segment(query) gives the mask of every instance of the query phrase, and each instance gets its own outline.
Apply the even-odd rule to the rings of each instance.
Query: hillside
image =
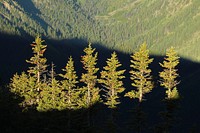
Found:
[[[200,61],[200,55],[199,53],[200,45],[198,45],[200,41],[200,29],[199,25],[200,21],[200,2],[197,0],[169,0],[165,1],[155,0],[151,1],[147,0],[117,0],[113,2],[104,0],[67,0],[69,1],[62,0],[58,1],[54,0],[46,0],[40,1],[36,0],[24,1],[0,0],[0,22],[1,26],[0,29],[2,33],[17,34],[23,36],[29,35],[33,36],[38,33],[50,39],[83,39],[93,42],[97,42],[110,49],[118,50],[126,53],[130,53],[143,42],[146,41],[153,55],[164,55],[165,49],[171,46],[175,46],[178,51],[180,56],[195,61]]]
[[[142,0],[135,0],[130,3],[122,7],[113,10],[106,13],[102,15],[102,14],[95,16],[97,21],[101,23],[108,24],[108,29],[112,28],[112,33],[119,34],[116,36],[122,36],[122,39],[116,41],[116,48],[120,49],[121,45],[124,45],[129,48],[135,45],[141,44],[144,40],[150,45],[151,51],[155,54],[162,54],[167,47],[171,46],[175,46],[179,52],[181,56],[195,60],[199,62],[199,44],[198,46],[199,40],[199,21],[200,23],[199,14],[199,10],[200,2],[196,0],[175,0],[160,1],[156,0],[152,1]]]

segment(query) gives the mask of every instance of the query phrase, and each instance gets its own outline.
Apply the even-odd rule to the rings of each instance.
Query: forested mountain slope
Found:
[[[175,46],[181,56],[195,61],[200,61],[200,56],[199,51],[200,47],[199,43],[200,43],[200,0],[118,0],[113,1],[101,0],[44,0],[40,1],[36,0],[23,1],[19,0],[0,0],[0,28],[1,32],[12,34],[16,34],[24,36],[27,34],[34,36],[35,34],[39,33],[48,38],[61,39],[74,38],[85,39],[91,42],[97,42],[111,49],[116,49],[126,53],[130,53],[142,43],[146,41],[149,47],[152,54],[164,55],[165,49],[171,46]]]

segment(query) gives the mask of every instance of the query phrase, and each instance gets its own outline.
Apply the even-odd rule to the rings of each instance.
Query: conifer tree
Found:
[[[131,64],[130,66],[133,70],[130,71],[131,77],[132,82],[133,80],[132,86],[136,87],[137,91],[136,90],[132,90],[124,95],[127,96],[131,98],[138,98],[140,103],[141,102],[142,102],[144,96],[143,95],[150,92],[153,88],[153,85],[151,75],[150,76],[151,70],[147,67],[149,67],[149,64],[154,60],[149,58],[149,50],[147,50],[146,42],[140,46],[139,51],[135,52],[131,57]]]
[[[44,53],[46,50],[47,45],[43,45],[42,43],[44,42],[39,35],[37,35],[34,42],[31,44],[34,56],[29,59],[31,60],[27,60],[27,63],[29,63],[33,65],[32,67],[29,67],[28,73],[32,76],[36,78],[37,79],[36,83],[37,81],[37,91],[39,92],[41,88],[40,89],[41,81],[41,76],[45,71],[46,73],[46,69],[47,65],[46,66],[47,59],[43,57]]]
[[[123,75],[125,71],[126,70],[117,70],[121,65],[119,61],[118,62],[117,54],[114,52],[113,52],[110,59],[107,59],[107,66],[105,66],[103,71],[101,73],[101,79],[97,80],[100,82],[98,83],[102,83],[104,88],[105,88],[106,96],[105,94],[106,100],[105,104],[108,105],[109,108],[115,108],[116,106],[116,105],[120,104],[119,99],[118,101],[119,97],[118,94],[123,92],[124,91],[123,82],[120,80],[126,77]]]
[[[34,42],[31,44],[34,56],[30,58],[31,59],[26,61],[34,66],[28,68],[30,69],[28,71],[29,75],[25,74],[25,72],[24,71],[21,75],[15,74],[14,76],[11,80],[10,86],[11,92],[12,92],[24,98],[24,100],[21,105],[24,107],[33,106],[31,105],[36,105],[39,100],[41,87],[45,85],[41,82],[41,76],[46,70],[47,65],[46,64],[46,58],[43,57],[43,55],[46,49],[46,45],[42,45],[43,41],[44,42],[40,37],[39,35],[35,38],[35,42]]]
[[[176,87],[179,82],[176,79],[179,75],[176,68],[179,63],[179,58],[176,51],[175,51],[174,47],[170,47],[172,48],[167,49],[166,55],[166,59],[165,57],[163,63],[160,63],[160,65],[163,69],[163,71],[159,73],[159,75],[161,79],[161,86],[165,87],[167,89],[166,91],[167,99],[177,99],[179,96],[178,91]]]
[[[77,78],[78,78],[76,74],[76,72],[74,68],[74,62],[72,57],[70,56],[68,63],[66,65],[65,69],[62,69],[65,74],[58,74],[64,79],[61,82],[62,93],[61,97],[62,97],[61,105],[62,107],[60,108],[64,108],[73,109],[77,108],[77,100],[79,99],[78,95],[79,97],[79,90],[77,88],[76,84],[78,83]]]
[[[48,75],[50,76],[49,80],[48,81],[50,82],[45,82],[41,83],[41,86],[42,90],[40,92],[40,99],[38,103],[37,110],[40,111],[56,110],[60,110],[61,99],[60,95],[61,96],[62,91],[60,86],[60,82],[57,80],[56,79],[56,74],[54,69],[55,67],[53,63],[52,62],[51,69],[51,70]]]
[[[74,66],[74,62],[72,57],[70,56],[68,61],[64,69],[61,70],[65,73],[64,74],[60,74],[58,75],[64,79],[61,82],[61,87],[62,91],[61,96],[61,101],[60,108],[63,109],[68,109],[68,113],[67,114],[68,118],[68,122],[67,126],[70,131],[71,129],[71,124],[73,119],[71,115],[71,110],[77,109],[81,107],[78,106],[79,96],[79,94],[80,92],[77,86],[78,82],[78,80],[77,82],[78,77],[75,70]]]
[[[20,104],[20,105],[25,108],[29,106],[36,105],[36,98],[38,94],[38,93],[35,88],[36,87],[36,83],[35,78],[32,77],[26,74],[25,75],[25,71],[24,73],[23,71],[21,75],[15,74],[11,80],[10,85],[9,83],[10,91],[15,94],[16,94],[21,97],[25,99]]]
[[[38,102],[37,110],[40,111],[58,110],[60,110],[60,105],[61,99],[60,97],[61,93],[61,89],[59,81],[54,78],[53,78],[51,83],[47,84],[43,83],[42,86],[43,84],[42,88],[43,88],[40,93],[40,100]]]
[[[96,87],[97,77],[97,75],[96,75],[99,69],[94,66],[97,64],[97,58],[98,52],[94,53],[95,51],[96,50],[91,47],[91,44],[89,44],[87,48],[84,49],[84,51],[85,55],[83,56],[81,61],[83,64],[83,68],[84,68],[86,72],[82,74],[81,79],[80,81],[87,85],[81,88],[82,92],[81,93],[83,102],[80,103],[81,106],[85,107],[89,107],[94,104],[100,100],[99,89],[100,88]]]

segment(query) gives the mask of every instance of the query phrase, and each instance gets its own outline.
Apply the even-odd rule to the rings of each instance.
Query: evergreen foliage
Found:
[[[163,69],[163,71],[159,73],[159,75],[161,79],[160,85],[167,89],[166,91],[166,95],[167,95],[166,99],[175,99],[179,98],[179,96],[178,91],[176,87],[176,86],[180,83],[176,80],[179,75],[176,68],[179,63],[179,58],[176,51],[175,51],[174,47],[170,47],[172,48],[167,49],[166,53],[166,57],[164,59],[163,63],[160,63],[160,65]]]
[[[43,45],[44,40],[41,39],[40,35],[37,35],[34,42],[31,44],[33,53],[34,54],[33,57],[30,58],[30,60],[26,60],[26,62],[32,65],[27,72],[28,72],[30,77],[35,78],[35,85],[36,85],[34,89],[37,91],[36,100],[37,103],[41,102],[39,100],[43,98],[39,95],[43,93],[39,93],[44,89],[46,89],[49,87],[45,86],[48,84],[41,80],[42,73],[43,75],[47,70],[46,71],[47,65],[46,66],[47,59],[43,57],[46,50],[47,45]]]
[[[75,70],[74,66],[74,62],[72,57],[70,56],[67,64],[66,65],[65,69],[62,69],[64,73],[65,74],[58,74],[64,79],[61,82],[62,95],[61,93],[62,100],[61,103],[62,108],[75,109],[79,108],[78,107],[79,94],[80,92],[77,86],[78,81],[78,77]]]
[[[29,67],[28,74],[29,72],[28,76],[24,71],[21,75],[15,74],[14,76],[11,80],[10,87],[12,92],[19,95],[19,96],[24,98],[24,101],[20,104],[24,107],[33,106],[31,107],[37,106],[37,102],[38,104],[40,97],[41,99],[40,92],[42,89],[47,87],[45,82],[42,82],[41,77],[41,76],[46,70],[47,65],[46,64],[47,59],[43,57],[43,55],[46,50],[47,45],[42,45],[43,41],[44,42],[40,37],[39,35],[35,38],[35,42],[34,42],[31,44],[34,56],[27,60],[27,62],[34,66]]]
[[[105,93],[106,105],[110,108],[114,109],[120,103],[119,98],[119,94],[123,92],[124,90],[122,79],[126,78],[123,75],[125,71],[118,68],[122,66],[118,60],[116,52],[111,53],[111,58],[108,58],[106,62],[107,64],[100,73],[100,79],[97,78],[99,68],[96,68],[97,62],[97,57],[98,53],[92,47],[90,43],[84,50],[85,54],[81,57],[81,61],[83,64],[84,73],[82,73],[80,81],[84,84],[80,88],[76,85],[79,83],[78,78],[74,66],[74,62],[72,57],[70,56],[65,68],[61,70],[63,70],[64,74],[58,74],[63,80],[56,80],[56,74],[54,68],[55,67],[53,63],[49,74],[45,75],[44,74],[47,70],[47,64],[46,66],[47,59],[43,57],[47,46],[42,44],[44,42],[40,36],[36,36],[34,44],[31,44],[34,55],[27,62],[33,65],[29,69],[27,74],[23,71],[21,75],[15,74],[11,80],[9,87],[11,92],[16,94],[24,100],[19,104],[25,108],[32,107],[30,108],[35,108],[39,111],[58,110],[62,110],[66,109],[70,110],[74,110],[82,108],[88,108],[100,101],[100,90],[97,86],[97,81],[103,86]],[[131,57],[131,65],[129,66],[133,69],[129,72],[131,77],[130,78],[132,81],[132,86],[136,88],[136,90],[132,90],[124,95],[131,98],[138,98],[141,103],[144,99],[144,94],[149,93],[153,88],[153,84],[151,74],[151,69],[149,69],[149,65],[154,60],[149,57],[149,51],[147,48],[146,42],[140,46],[138,51],[134,53]],[[165,69],[160,73],[161,81],[161,86],[166,88],[167,99],[175,99],[179,97],[177,87],[175,86],[179,83],[176,79],[178,76],[176,67],[179,63],[179,58],[173,47],[167,50],[165,61],[159,65]],[[90,113],[88,113],[88,121],[90,118]]]
[[[44,55],[45,50],[46,52],[46,47],[48,46],[41,44],[44,42],[39,35],[37,35],[34,42],[31,44],[34,56],[29,59],[31,60],[27,60],[27,63],[29,63],[34,66],[30,67],[29,66],[28,74],[36,78],[37,80],[37,87],[38,85],[37,91],[40,91],[41,77],[41,76],[45,71],[46,73],[47,64],[46,66],[47,59],[43,57]]]
[[[90,132],[96,129],[96,125],[101,125],[102,119],[107,124],[106,129],[102,130],[113,132],[121,131],[118,125],[117,118],[113,112],[120,103],[120,95],[125,89],[122,80],[127,77],[123,76],[125,71],[120,69],[122,65],[119,61],[116,52],[112,53],[110,58],[107,59],[106,64],[100,74],[100,79],[97,78],[99,68],[96,68],[97,62],[97,56],[98,54],[90,43],[84,50],[84,54],[81,58],[81,62],[83,63],[84,73],[83,71],[80,81],[84,84],[78,84],[79,80],[75,70],[73,58],[70,56],[64,69],[62,69],[63,74],[59,74],[59,79],[56,76],[54,63],[46,76],[47,67],[46,63],[47,59],[43,57],[45,51],[47,46],[42,44],[42,40],[38,35],[32,45],[32,49],[34,54],[27,62],[33,65],[29,69],[27,73],[23,72],[20,74],[15,74],[11,79],[9,86],[11,92],[15,94],[16,99],[20,97],[23,101],[19,105],[26,109],[31,109],[30,112],[39,113],[38,118],[32,120],[41,120],[43,116],[39,114],[47,114],[47,117],[51,116],[51,112],[61,114],[62,118],[60,117],[58,121],[64,120],[66,124],[61,125],[60,128],[67,125],[67,131],[73,131],[77,128],[84,132]],[[140,48],[131,57],[131,71],[129,71],[132,82],[132,86],[136,88],[136,90],[132,90],[124,95],[131,98],[138,98],[140,103],[144,100],[144,95],[153,89],[153,84],[151,74],[151,70],[149,66],[153,59],[149,57],[149,51],[145,43],[140,46]],[[173,47],[167,50],[166,57],[160,65],[163,69],[163,71],[159,73],[161,80],[161,85],[166,89],[167,100],[165,100],[173,103],[179,96],[177,88],[178,82],[176,79],[179,75],[178,75],[176,67],[179,63],[179,58]],[[111,115],[107,123],[105,118],[107,114],[103,117],[102,117],[100,122],[96,123],[93,121],[100,118],[96,115],[97,110],[105,109],[103,105],[92,106],[96,103],[100,101],[100,90],[97,86],[97,82],[101,84],[105,92],[101,94],[105,94],[105,103],[111,111]],[[131,126],[135,131],[140,132],[145,131],[146,123],[145,113],[142,111],[141,104],[137,107],[133,113],[135,113]],[[155,128],[155,131],[169,131],[173,127],[172,114],[174,113],[169,110],[163,115],[167,122],[160,125]],[[0,92],[0,104],[2,101],[3,97],[1,97],[3,94],[1,89]],[[100,113],[104,115],[105,111]],[[79,89],[78,85],[82,85]],[[29,116],[29,112],[25,113]],[[80,128],[76,125],[81,125]],[[21,107],[19,111],[21,114]],[[55,116],[56,120],[57,116]]]
[[[116,105],[120,104],[119,99],[119,94],[123,92],[125,88],[123,86],[123,82],[121,80],[126,77],[124,76],[123,75],[125,71],[126,70],[118,70],[119,67],[123,65],[118,61],[117,55],[114,51],[111,55],[111,58],[107,59],[107,66],[103,67],[104,70],[101,73],[101,78],[97,81],[102,84],[103,88],[105,88],[106,95],[105,96],[106,100],[105,104],[108,105],[109,108],[116,108]]]
[[[30,76],[26,74],[25,75],[25,71],[24,73],[23,71],[21,75],[15,74],[11,79],[11,81],[9,85],[10,89],[11,92],[17,95],[22,98],[23,98],[23,102],[19,104],[21,105],[21,106],[25,108],[31,106],[32,106],[37,104],[36,99],[39,93],[38,92],[35,88],[36,88],[36,80],[35,78]]]
[[[149,56],[149,50],[147,50],[147,46],[146,43],[144,43],[140,46],[139,51],[135,52],[131,57],[131,64],[130,66],[133,70],[130,71],[131,77],[132,82],[133,80],[132,86],[135,87],[136,87],[137,91],[136,90],[132,90],[124,95],[131,98],[138,98],[140,103],[141,102],[142,102],[144,95],[145,94],[150,92],[153,88],[153,86],[151,74],[151,69],[148,68],[150,63],[154,60],[152,59],[150,59]]]
[[[55,76],[56,74],[54,68],[55,67],[53,63],[52,63],[51,67],[51,71],[49,72],[49,76],[50,76],[49,80],[42,82],[41,85],[40,98],[40,99],[37,106],[37,110],[40,111],[45,112],[43,111],[56,110],[61,110],[60,104],[61,100],[61,96],[60,98],[62,91],[60,86],[60,81],[56,80],[56,76]]]
[[[42,91],[40,93],[40,99],[38,103],[37,110],[40,111],[44,111],[57,110],[61,110],[60,106],[61,98],[60,96],[62,92],[61,89],[59,82],[59,81],[54,78],[53,78],[51,83],[49,84],[47,84],[43,83],[42,86]]]
[[[97,61],[97,57],[98,53],[91,47],[91,44],[89,44],[87,48],[84,49],[85,56],[84,54],[82,57],[81,62],[83,63],[83,67],[85,71],[86,72],[82,74],[81,79],[80,81],[84,83],[87,86],[83,86],[81,89],[81,96],[83,100],[81,104],[82,104],[81,106],[85,107],[89,107],[94,104],[100,100],[99,89],[100,88],[96,87],[97,79],[97,73],[99,69],[100,68],[96,68]]]

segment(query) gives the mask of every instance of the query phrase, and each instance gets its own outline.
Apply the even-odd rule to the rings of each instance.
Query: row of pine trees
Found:
[[[47,46],[43,44],[44,42],[39,35],[31,45],[32,46],[33,56],[29,60],[25,61],[31,65],[27,71],[20,74],[15,74],[12,78],[9,86],[11,91],[24,100],[19,104],[25,109],[36,109],[39,111],[58,110],[62,110],[66,109],[73,110],[90,107],[97,103],[102,102],[110,108],[116,108],[119,103],[120,105],[120,99],[119,95],[125,90],[123,83],[123,78],[129,78],[124,76],[125,70],[119,69],[122,65],[118,59],[116,52],[112,53],[110,58],[107,59],[106,64],[107,64],[100,73],[100,77],[98,79],[97,74],[100,69],[96,67],[98,58],[98,54],[90,43],[84,50],[84,54],[81,59],[85,73],[82,73],[80,80],[75,71],[73,58],[70,56],[66,65],[62,70],[63,74],[59,74],[60,80],[57,80],[53,63],[50,71],[47,70],[47,60],[44,56]],[[145,94],[151,92],[154,87],[154,84],[149,66],[153,62],[153,58],[149,58],[149,51],[145,43],[140,46],[138,50],[131,55],[130,76],[133,88],[123,96],[138,99],[140,103],[143,101]],[[164,69],[159,74],[160,78],[159,81],[161,86],[166,89],[166,99],[170,100],[179,98],[178,91],[176,87],[178,83],[177,78],[179,75],[176,68],[179,63],[179,58],[174,48],[172,47],[167,50],[165,60],[159,65]],[[102,88],[101,90],[97,84],[101,84]],[[79,83],[84,84],[79,87]]]

